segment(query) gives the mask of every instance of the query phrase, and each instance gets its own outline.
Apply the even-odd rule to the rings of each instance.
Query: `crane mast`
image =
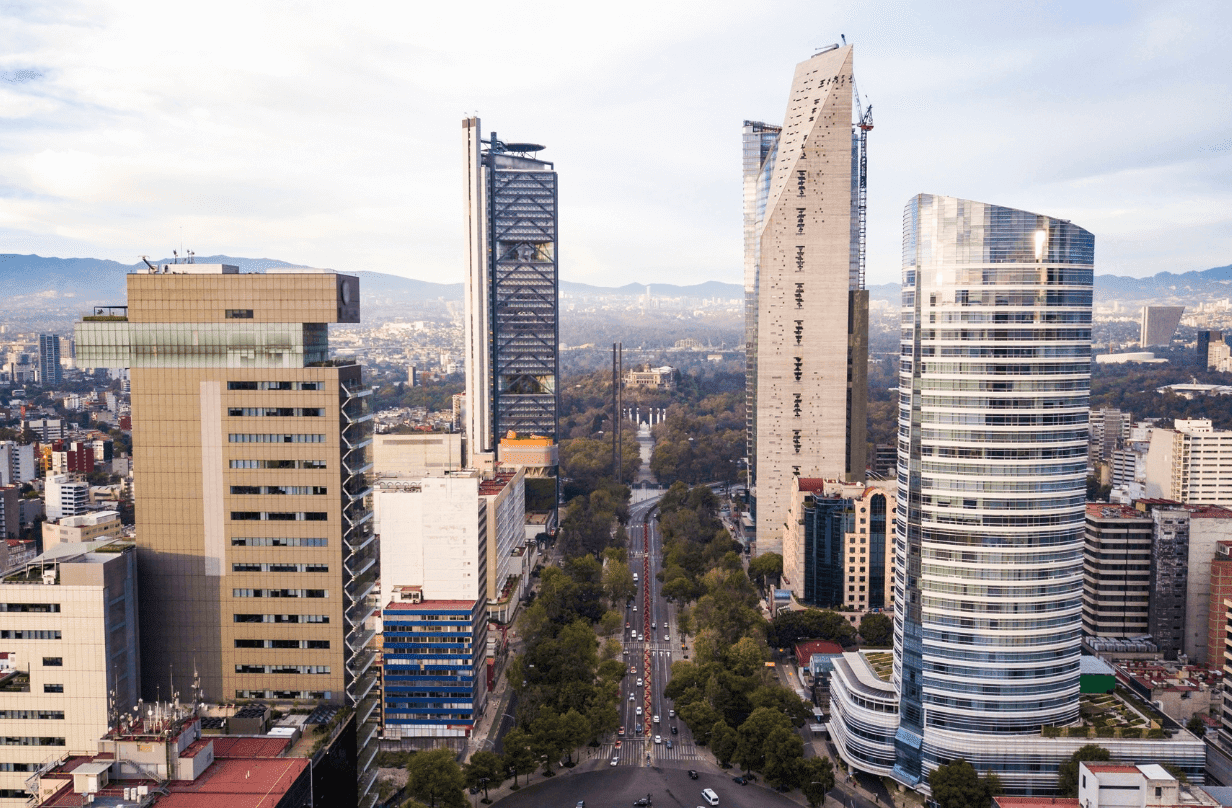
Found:
[[[858,239],[858,289],[866,289],[866,236],[867,214],[866,200],[867,196],[867,133],[873,129],[872,104],[864,109],[853,76],[853,91],[858,121],[853,125],[859,129],[859,149],[857,189]]]

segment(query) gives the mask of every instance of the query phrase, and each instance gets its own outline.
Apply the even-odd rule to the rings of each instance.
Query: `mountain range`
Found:
[[[31,312],[121,303],[125,295],[125,275],[144,265],[140,263],[128,265],[109,260],[86,258],[53,258],[34,255],[0,254],[0,288],[6,293],[0,299],[0,312]],[[1097,303],[1189,303],[1232,296],[1232,264],[1210,269],[1180,273],[1162,272],[1146,278],[1106,275],[1095,276],[1095,299]],[[441,284],[371,271],[357,271],[365,305],[384,306],[438,301],[457,302],[462,299],[462,283]],[[713,281],[693,285],[649,284],[651,296],[733,299],[743,299],[742,285]],[[565,297],[630,298],[645,295],[648,285],[631,283],[618,287],[607,287],[562,280],[559,287]],[[299,265],[266,257],[255,259],[217,255],[196,258],[197,263],[225,263],[239,266],[242,271],[257,271],[274,267],[294,267]],[[898,301],[899,284],[889,283],[869,286],[871,298]],[[169,263],[165,257],[153,263]]]

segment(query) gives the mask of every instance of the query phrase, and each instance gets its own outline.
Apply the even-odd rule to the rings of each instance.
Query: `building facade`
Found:
[[[1210,419],[1175,419],[1173,429],[1156,427],[1151,431],[1150,445],[1145,464],[1145,496],[1195,504],[1232,505],[1232,475],[1226,472],[1232,465],[1232,430],[1214,430]]]
[[[895,518],[894,492],[886,488],[798,477],[793,483],[789,528],[785,534],[783,551],[784,565],[783,582],[798,600],[808,605],[827,608],[839,607],[860,612],[892,608]]]
[[[59,335],[39,334],[39,379],[41,384],[46,387],[57,385],[62,382],[62,372],[60,360],[60,339]]]
[[[495,132],[484,142],[478,117],[463,120],[465,147],[466,257],[464,340],[466,380],[468,454],[494,457],[499,439],[509,432],[557,439],[558,321],[557,174],[552,163],[531,157],[543,146],[498,141]],[[468,462],[467,467],[481,467],[485,462]]]
[[[37,465],[35,459],[35,444],[20,444],[14,441],[0,441],[0,485],[13,485],[33,481],[38,475]]]
[[[848,655],[851,675],[832,689],[832,736],[841,756],[855,767],[927,792],[929,773],[943,763],[962,757],[980,771],[995,772],[1009,794],[1052,794],[1059,764],[1088,740],[1083,737],[1048,737],[1044,729],[1078,721],[1087,455],[1093,236],[1067,221],[955,198],[921,195],[907,203],[904,220],[901,398],[899,429],[895,638],[892,665],[873,665],[866,654]],[[1202,743],[1185,734],[1168,740],[1100,739],[1116,758],[1150,756],[1200,778],[1205,754]],[[892,685],[898,701],[877,697],[869,672]]]
[[[82,476],[77,474],[49,474],[46,479],[44,500],[47,520],[52,521],[84,514],[89,508],[89,486]]]
[[[100,541],[48,553],[0,578],[1,648],[12,665],[0,673],[0,807],[27,808],[27,783],[49,759],[68,754],[92,754],[120,711],[138,703],[140,696],[140,658],[138,620],[138,579],[136,551],[131,544],[117,541]]]
[[[188,689],[196,671],[206,699],[322,700],[355,708],[361,741],[360,772],[365,772],[376,752],[365,726],[377,707],[370,603],[379,569],[372,524],[369,486],[371,426],[360,365],[330,358],[328,324],[360,322],[358,278],[308,270],[244,274],[227,265],[174,264],[127,276],[128,308],[85,319],[76,328],[78,359],[83,367],[130,368],[138,546],[142,580],[142,646],[146,699]],[[361,780],[361,798],[371,803],[374,772]]]
[[[751,492],[755,484],[757,450],[756,446],[758,313],[758,289],[760,249],[759,224],[763,217],[772,177],[778,141],[782,128],[771,124],[745,120],[742,128],[743,180],[743,223],[746,367],[746,430],[747,486]]]
[[[114,538],[119,536],[122,530],[122,525],[119,512],[104,510],[73,516],[65,517],[57,521],[45,521],[42,526],[43,550],[47,551],[59,544],[69,543],[76,544],[93,541],[106,537]]]
[[[1086,506],[1083,570],[1082,624],[1086,637],[1136,638],[1149,634],[1149,619],[1154,521],[1150,515],[1126,506],[1093,503]]]
[[[1146,306],[1142,309],[1140,336],[1140,345],[1144,348],[1158,345],[1167,346],[1175,333],[1184,312],[1184,306]]]
[[[853,48],[846,46],[821,53],[797,65],[783,126],[754,179],[749,169],[755,144],[759,154],[772,133],[746,126],[746,236],[756,241],[751,251],[746,242],[746,285],[751,265],[756,282],[755,411],[756,516],[758,552],[781,551],[794,476],[863,481],[866,467],[867,329],[868,296],[860,277],[859,227],[856,212],[858,165],[852,122]],[[755,188],[750,212],[750,182]]]

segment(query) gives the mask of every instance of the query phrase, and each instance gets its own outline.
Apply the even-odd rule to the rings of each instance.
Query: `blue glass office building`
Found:
[[[386,740],[424,737],[433,745],[440,739],[468,737],[487,697],[486,669],[487,621],[486,600],[473,601],[424,601],[417,603],[391,602],[384,608],[383,619],[384,726]]]

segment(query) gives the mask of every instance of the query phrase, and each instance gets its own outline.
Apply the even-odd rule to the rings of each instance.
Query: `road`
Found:
[[[688,769],[704,758],[697,749],[687,726],[674,715],[674,707],[663,694],[670,677],[672,663],[686,656],[676,624],[676,607],[663,597],[656,576],[661,567],[662,539],[652,514],[657,505],[658,497],[631,505],[628,531],[630,536],[629,561],[631,570],[638,575],[638,590],[634,599],[626,608],[626,627],[623,639],[623,658],[630,667],[622,684],[621,722],[626,734],[604,744],[600,753],[604,760],[616,759],[619,766],[669,766]],[[656,735],[662,738],[662,743],[653,743]]]
[[[800,803],[759,785],[739,786],[724,774],[702,771],[698,780],[691,780],[683,769],[656,767],[637,769],[625,766],[541,780],[498,801],[501,808],[541,808],[545,806],[575,806],[579,800],[585,800],[587,808],[627,808],[636,800],[649,794],[656,808],[689,808],[706,805],[700,794],[702,788],[710,787],[719,795],[721,808],[801,808]]]

